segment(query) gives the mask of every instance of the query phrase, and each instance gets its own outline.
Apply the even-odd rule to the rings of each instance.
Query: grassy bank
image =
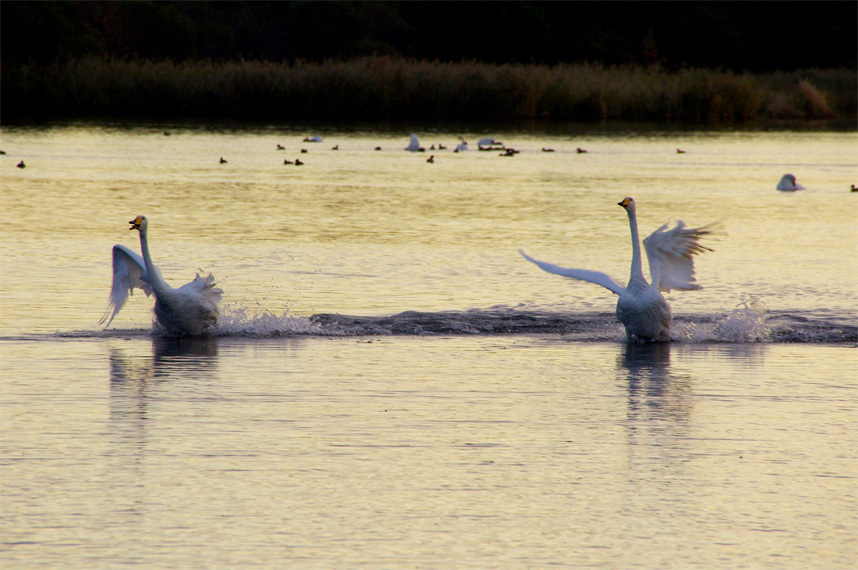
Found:
[[[174,117],[340,121],[407,120],[483,120],[666,121],[718,124],[767,119],[807,120],[858,116],[855,70],[810,70],[802,72],[755,75],[698,69],[675,71],[638,67],[608,67],[592,64],[558,65],[494,65],[469,62],[445,63],[378,57],[370,57],[346,62],[298,63],[186,61],[182,62],[88,58],[47,65],[4,66],[2,70],[2,106],[4,116],[35,113],[68,118],[106,116],[131,118]]]

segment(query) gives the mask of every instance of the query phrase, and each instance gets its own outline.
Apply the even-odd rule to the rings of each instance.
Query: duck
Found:
[[[425,161],[428,163],[434,163],[434,155],[430,155],[430,157]]]
[[[220,157],[220,161],[219,159],[220,164],[225,164],[229,161],[226,160],[222,157]]]

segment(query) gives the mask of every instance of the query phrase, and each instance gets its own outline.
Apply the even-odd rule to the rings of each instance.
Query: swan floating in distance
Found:
[[[693,256],[711,250],[700,244],[700,239],[712,233],[708,226],[694,229],[687,228],[681,220],[673,230],[667,230],[667,224],[660,227],[643,241],[647,253],[652,283],[648,283],[643,274],[635,202],[628,196],[618,204],[627,210],[631,232],[633,254],[629,281],[625,288],[607,274],[601,272],[562,267],[533,259],[520,250],[521,255],[547,272],[594,283],[606,288],[619,296],[616,311],[617,318],[624,326],[628,339],[640,342],[657,341],[669,341],[672,316],[670,307],[662,294],[672,289],[685,290],[695,290],[701,287],[695,283]]]
[[[315,135],[317,136],[305,137],[302,142],[323,142],[323,137],[321,136]]]
[[[486,137],[479,140],[478,143],[478,147],[489,146],[502,146],[503,144],[502,142],[495,139],[491,137]]]
[[[801,185],[796,183],[796,179],[794,175],[790,174],[784,174],[781,179],[777,186],[777,190],[784,191],[793,191],[806,189]]]
[[[415,152],[424,152],[426,148],[420,147],[419,140],[416,134],[412,133],[410,136],[410,140],[409,144],[405,149],[406,151]]]
[[[206,278],[197,274],[194,280],[176,289],[168,285],[151,259],[148,242],[148,220],[143,216],[137,216],[131,223],[131,230],[138,230],[140,234],[142,257],[123,245],[114,245],[113,250],[113,281],[108,308],[99,324],[106,322],[105,327],[109,326],[135,288],[143,290],[147,296],[154,294],[155,298],[154,312],[158,322],[168,334],[184,336],[200,336],[209,334],[216,324],[219,314],[217,306],[224,292],[215,286],[214,279],[210,273]]]
[[[460,136],[459,138],[461,142],[457,145],[455,150],[453,151],[457,153],[461,151],[467,151],[468,149],[468,143]]]

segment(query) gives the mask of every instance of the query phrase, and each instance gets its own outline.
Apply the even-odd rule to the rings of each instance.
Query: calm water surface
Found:
[[[858,195],[847,191],[858,179],[858,137],[853,133],[736,132],[704,133],[629,132],[560,134],[418,132],[427,153],[404,153],[409,132],[324,132],[324,143],[302,143],[311,132],[269,128],[231,129],[73,125],[1,131],[0,328],[3,568],[114,568],[124,565],[187,568],[855,568],[858,555],[858,350]],[[696,264],[701,291],[672,294],[676,343],[659,346],[628,346],[612,315],[616,297],[604,289],[546,274],[517,256],[517,248],[554,263],[604,271],[625,282],[631,257],[627,218],[617,201],[634,196],[644,236],[665,222],[720,223],[723,232]],[[96,325],[106,305],[113,243],[140,248],[126,222],[139,213],[149,217],[152,254],[168,281],[179,286],[200,270],[213,273],[226,293],[218,337],[196,340],[162,339],[152,333],[152,300],[137,292],[107,331]],[[480,136],[495,136],[522,152],[511,159],[473,150]],[[788,171],[808,190],[778,193],[775,184]],[[433,143],[453,148],[460,133],[472,144],[469,153],[428,150]],[[300,157],[304,167],[282,164]]]

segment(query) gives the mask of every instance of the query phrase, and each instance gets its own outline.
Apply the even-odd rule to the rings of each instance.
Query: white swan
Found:
[[[504,144],[500,141],[497,141],[492,137],[486,137],[478,140],[478,147],[491,146],[499,146]]]
[[[548,272],[598,284],[619,295],[615,315],[624,326],[629,340],[644,341],[670,341],[671,310],[662,293],[672,289],[695,290],[701,288],[695,283],[693,261],[693,255],[713,250],[699,244],[699,239],[711,233],[709,226],[693,229],[687,228],[681,220],[674,229],[667,231],[667,224],[663,225],[644,240],[651,273],[652,283],[648,283],[643,274],[641,253],[634,200],[629,197],[617,204],[627,209],[631,231],[633,254],[628,285],[624,287],[606,274],[589,270],[565,268],[533,259],[520,250],[525,258]]]
[[[777,186],[777,190],[784,191],[793,191],[806,189],[801,185],[796,183],[796,179],[794,175],[790,174],[784,174],[781,179]]]
[[[132,230],[137,229],[140,233],[142,257],[124,246],[116,244],[113,248],[113,280],[108,309],[99,324],[106,322],[105,327],[109,326],[135,287],[143,290],[147,296],[155,294],[154,312],[159,323],[170,334],[197,336],[209,334],[215,325],[219,316],[218,307],[223,291],[216,287],[213,276],[201,277],[198,273],[194,280],[177,289],[170,287],[165,281],[150,257],[147,234],[148,222],[144,216],[138,216],[130,222]]]
[[[404,149],[411,152],[417,152],[421,150],[418,138],[416,134],[412,133],[410,136],[410,141],[409,145]]]

